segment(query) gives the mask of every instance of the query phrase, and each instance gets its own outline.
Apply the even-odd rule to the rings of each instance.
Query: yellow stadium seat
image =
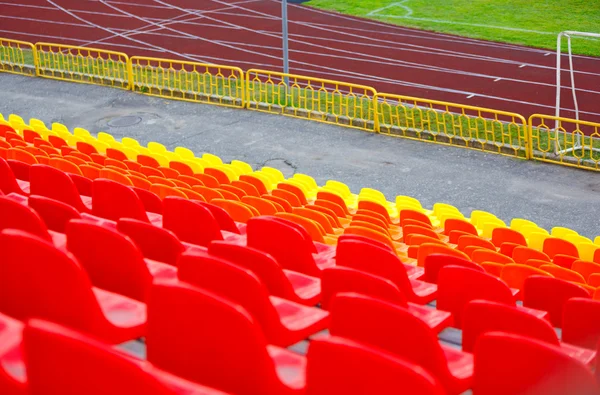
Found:
[[[254,177],[259,179],[264,184],[266,189],[269,191],[274,190],[276,186],[277,185],[272,182],[271,178],[266,175],[265,173],[261,173],[260,171],[256,171],[250,174],[250,175]]]
[[[575,231],[571,229],[563,227],[553,227],[551,230],[551,236],[559,238],[563,238],[567,235],[577,235],[579,234]]]
[[[311,190],[318,190],[319,186],[314,178],[308,175],[300,173],[296,173],[293,177],[294,178],[304,182],[308,185]]]
[[[215,155],[209,153],[205,153],[202,155],[202,159],[206,160],[209,164],[213,166],[218,165],[222,165],[223,163],[222,159],[219,157]]]
[[[359,198],[363,196],[368,196],[374,198],[376,202],[379,202],[383,204],[388,204],[387,199],[384,194],[380,191],[372,188],[369,188],[365,187],[360,190],[359,195],[358,194]]]
[[[544,240],[551,236],[547,234],[542,232],[532,232],[534,233],[530,233],[527,239],[528,241],[528,246],[539,251],[543,251]]]
[[[238,169],[241,175],[249,174],[253,172],[253,169],[251,165],[245,162],[238,160],[232,160],[231,165]]]
[[[492,221],[499,220],[497,216],[491,213],[485,211],[479,210],[474,210],[471,212],[470,221],[471,223],[478,228],[482,229],[483,227],[483,223],[486,222]]]
[[[112,143],[116,142],[116,140],[111,134],[104,132],[99,132],[97,136],[98,140],[111,144],[111,148],[112,147]]]
[[[77,143],[80,142],[86,142],[84,138],[78,136],[70,135],[66,138],[66,140],[67,144],[71,147],[76,147]]]
[[[169,151],[165,151],[159,154],[166,156],[169,161],[181,161],[182,159],[182,157],[176,153]]]
[[[564,237],[564,239],[576,245],[582,243],[593,244],[592,240],[586,237],[578,235],[573,234],[569,234]]]
[[[162,167],[169,167],[169,159],[164,155],[149,151],[145,154],[141,152],[139,153],[150,156],[157,160]]]
[[[260,174],[268,179],[269,184],[276,185],[278,182],[276,176],[273,174],[265,172],[261,170],[257,171],[251,174]]]
[[[5,123],[6,120],[2,113],[0,113],[0,121],[4,121]]]
[[[286,180],[286,182],[296,186],[301,189],[307,199],[312,200],[314,200],[316,197],[317,190],[311,189],[307,184],[307,183],[293,177]]]
[[[494,229],[499,228],[503,228],[507,227],[505,223],[501,220],[497,218],[493,218],[489,217],[490,218],[483,219],[479,221],[479,226],[475,226],[482,231],[481,236],[485,238],[491,238]]]
[[[204,172],[204,166],[193,160],[183,159],[181,159],[181,162],[188,165],[192,170],[194,174],[200,174]]]
[[[14,114],[10,114],[8,120],[11,124],[16,123],[26,125],[26,124],[23,118],[18,115]]]
[[[183,147],[176,147],[174,151],[177,154],[183,159],[191,159],[195,158],[195,154],[190,149]]]
[[[594,244],[599,245],[600,247],[600,236],[597,236],[594,240]]]
[[[43,121],[40,120],[35,118],[30,118],[29,122],[29,126],[33,128],[33,129],[37,131],[36,127],[37,128],[39,128],[48,129]]]
[[[127,137],[123,137],[121,141],[125,146],[130,147],[137,149],[138,149],[141,147],[140,143],[136,140],[132,138]]]
[[[209,167],[212,165],[207,161],[201,158],[191,158],[193,159],[188,159],[191,161],[195,163],[196,163],[204,168]]]
[[[152,142],[154,141],[147,143],[147,148],[152,152],[154,152],[160,154],[165,154],[163,153],[167,151],[167,149],[163,144],[156,142]]]
[[[77,127],[73,129],[73,135],[83,138],[87,141],[89,142],[87,139],[88,137],[92,137],[89,131],[83,128]]]
[[[462,218],[464,218],[464,216],[460,211],[459,209],[452,205],[444,203],[435,203],[433,206],[433,213],[434,215],[439,217],[441,212],[443,212],[447,214],[454,213],[458,215]]]
[[[51,127],[51,130],[58,134],[58,136],[64,139],[65,139],[72,135],[68,128],[64,125],[60,123],[56,122],[54,122]]]
[[[273,175],[275,180],[275,184],[285,180],[285,177],[281,171],[275,168],[266,166],[268,167],[262,167],[261,170],[262,172]]]
[[[527,238],[528,238],[531,233],[543,233],[549,236],[549,232],[546,230],[537,226],[526,225],[521,227],[519,231]]]
[[[230,164],[224,163],[222,166],[234,172],[236,176],[236,179],[238,179],[241,174],[242,176],[242,171],[238,168]]]
[[[150,154],[152,154],[150,150],[146,147],[140,145],[140,146],[134,148],[139,152],[137,153],[148,156],[153,156]]]
[[[239,179],[239,177],[235,171],[230,167],[226,165],[218,165],[216,166],[212,166],[212,167],[222,171],[226,174],[229,179],[229,181],[234,181]]]
[[[106,152],[107,148],[111,148],[109,144],[98,140],[93,139],[91,140],[85,140],[95,148],[96,148],[97,151],[102,154],[106,154]]]
[[[580,258],[585,261],[590,261],[590,262],[594,261],[594,255],[596,251],[596,250],[600,249],[600,246],[594,244],[584,243],[577,243],[576,246],[579,253]]]
[[[513,218],[510,224],[510,228],[514,230],[520,231],[521,227],[526,226],[532,226],[537,227],[538,225],[532,221],[520,218]]]

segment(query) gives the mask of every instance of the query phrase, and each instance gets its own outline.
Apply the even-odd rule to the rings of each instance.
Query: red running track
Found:
[[[375,87],[378,91],[479,106],[520,113],[527,116],[533,113],[553,114],[555,99],[555,54],[551,51],[471,39],[405,28],[295,5],[289,5],[291,73],[352,82]],[[46,41],[118,50],[129,54],[184,59],[239,66],[244,69],[255,68],[282,70],[280,0],[0,0],[0,36],[31,41]],[[600,58],[576,56],[574,60],[576,87],[581,119],[600,122]],[[574,117],[569,74],[563,72],[562,116]],[[563,56],[563,67],[568,67],[567,58]]]

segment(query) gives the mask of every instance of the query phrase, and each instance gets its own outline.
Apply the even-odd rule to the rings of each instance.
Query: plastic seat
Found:
[[[334,230],[331,221],[333,220],[328,219],[327,215],[320,212],[308,209],[308,208],[301,207],[299,208],[293,208],[293,214],[299,215],[312,220],[318,223],[322,227],[326,234],[330,234],[330,235],[334,234]]]
[[[445,246],[437,244],[431,243],[426,243],[419,246],[417,261],[417,265],[420,267],[424,267],[425,261],[429,255],[436,254],[442,254],[446,255],[453,256],[467,260],[469,260],[469,256],[462,252],[452,248]]]
[[[568,241],[558,238],[553,237],[549,237],[544,240],[543,247],[543,252],[547,254],[551,258],[558,254],[574,256],[575,257],[579,257],[578,249],[574,244]]]
[[[140,188],[134,186],[130,188],[135,192],[143,206],[144,210],[148,213],[162,214],[163,208],[162,200],[155,194],[147,190]]]
[[[314,242],[324,243],[326,242],[325,237],[326,233],[322,226],[317,222],[309,218],[304,217],[293,213],[284,213],[276,213],[275,217],[283,219],[297,224],[305,229]]]
[[[178,285],[162,284],[154,285],[149,306],[148,335],[146,339],[148,360],[156,366],[183,378],[222,390],[241,395],[273,395],[302,393],[304,388],[305,358],[273,345],[268,344],[257,322],[244,308],[208,291],[182,283]],[[209,322],[196,317],[213,317]]]
[[[542,252],[528,247],[523,246],[519,246],[514,248],[513,252],[512,257],[515,263],[525,264],[528,260],[533,259],[542,260],[546,261],[550,263],[552,262],[549,256]]]
[[[81,217],[79,213],[71,206],[62,202],[41,196],[33,195],[28,198],[28,205],[41,217],[48,228],[49,229],[56,232],[65,233],[66,225],[71,219],[80,219]]]
[[[600,340],[600,321],[598,317],[600,313],[600,301],[585,297],[583,298],[571,298],[565,301],[563,305],[562,328],[562,340],[567,343],[594,350],[596,350]]]
[[[344,212],[344,216],[350,215],[350,213],[346,204],[346,203],[342,197],[335,193],[330,191],[322,190],[317,193],[317,200],[323,200],[332,202],[340,206]]]
[[[264,182],[253,173],[251,174],[244,174],[239,177],[239,181],[247,182],[255,187],[259,194],[259,195],[263,195],[268,193],[268,189]]]
[[[218,224],[221,230],[224,231],[237,234],[241,234],[240,228],[236,224],[232,218],[227,211],[222,208],[212,204],[203,202],[197,201],[197,203],[206,208],[207,208],[214,217]]]
[[[449,235],[451,231],[459,230],[476,236],[478,234],[477,230],[474,225],[465,220],[452,218],[444,221],[444,234]]]
[[[347,218],[346,214],[343,208],[339,205],[333,202],[326,200],[316,200],[314,203],[315,206],[327,208],[328,209],[335,213],[335,215],[339,218]]]
[[[93,284],[97,287],[145,302],[148,296],[150,285],[154,279],[172,280],[176,278],[176,270],[172,266],[152,261],[145,262],[142,254],[133,241],[126,236],[116,231],[81,220],[73,220],[67,224],[67,247],[76,257],[88,274]]]
[[[193,176],[194,172],[191,166],[183,162],[177,161],[170,161],[169,166],[170,168],[175,170],[179,172],[179,174],[189,176]]]
[[[550,273],[534,267],[528,265],[518,264],[506,264],[502,269],[501,276],[500,278],[511,288],[521,290],[523,290],[525,280],[532,276],[540,276],[553,277]]]
[[[583,260],[592,261],[597,260],[600,264],[600,246],[595,245],[591,243],[578,243],[577,248],[579,253],[579,257]]]
[[[317,252],[316,248],[306,230],[295,226],[288,221],[282,220],[276,217],[264,216],[251,218],[247,224],[247,245],[272,255],[283,268],[306,274],[311,276],[320,277],[321,270],[334,264],[332,260],[317,260],[312,254]]]
[[[144,166],[154,168],[158,168],[160,165],[159,161],[153,157],[148,155],[140,154],[137,157],[137,162],[141,164]]]
[[[447,347],[440,345],[436,335],[425,322],[405,308],[383,301],[360,295],[342,293],[335,297],[332,303],[330,333],[334,336],[340,336],[384,350],[422,367],[432,374],[445,387],[447,394],[459,394],[470,388],[473,371],[473,359],[472,355]]]
[[[414,225],[403,225],[402,228],[403,235],[405,243],[408,241],[408,236],[414,234],[418,234],[434,238],[440,239],[439,235],[433,230],[425,225],[426,226]]]
[[[600,390],[591,371],[582,363],[570,357],[559,347],[537,340],[523,336],[498,332],[491,332],[481,336],[475,347],[475,367],[472,392],[479,395],[516,394],[530,395],[539,394],[568,395],[574,394],[583,395],[597,394]]]
[[[559,279],[547,277],[534,276],[526,279],[524,283],[523,296],[523,306],[546,311],[549,313],[551,323],[556,327],[561,327],[563,319],[563,307],[566,301],[571,298],[590,298],[589,292],[584,288],[576,284]]]
[[[209,250],[210,254],[227,260],[241,267],[248,269],[258,276],[265,285],[271,295],[277,296],[294,302],[309,306],[313,306],[319,303],[321,296],[321,279],[300,273],[284,269],[270,255],[255,249],[248,247],[219,241],[210,243]]]
[[[549,273],[556,278],[571,282],[579,283],[582,284],[586,284],[586,282],[582,275],[575,271],[564,268],[554,264],[544,264],[540,266],[539,265],[539,269],[545,271]]]
[[[480,265],[471,261],[459,257],[442,254],[431,254],[425,260],[423,276],[418,279],[430,283],[437,284],[439,271],[446,266],[459,266],[469,268],[483,272],[485,270]]]
[[[154,193],[160,198],[164,200],[167,196],[172,196],[187,199],[187,195],[183,192],[173,187],[167,185],[157,184],[152,184],[150,188],[150,192]]]
[[[146,258],[176,266],[179,255],[187,249],[184,246],[174,233],[166,229],[161,228],[145,222],[132,219],[125,218],[119,220],[117,224],[117,230],[132,239],[143,255]]]
[[[437,290],[436,285],[409,278],[411,267],[402,264],[399,258],[389,251],[375,245],[353,240],[338,241],[336,253],[336,264],[340,266],[348,267],[363,271],[388,279],[397,286],[409,301],[420,304],[425,304],[430,302],[435,299]],[[421,275],[422,271],[417,269],[417,276]]]
[[[577,260],[572,263],[571,269],[580,274],[585,280],[587,282],[590,275],[597,273],[600,273],[600,263],[593,262],[581,260]]]
[[[498,331],[530,337],[561,348],[567,354],[585,364],[591,364],[595,359],[596,350],[586,350],[576,346],[560,342],[555,330],[548,321],[536,317],[516,307],[482,300],[476,300],[468,303],[464,310],[463,321],[462,346],[464,351],[473,352],[477,339],[482,335],[488,332]]]
[[[269,296],[267,289],[262,281],[252,272],[223,259],[198,251],[182,253],[178,265],[178,276],[182,280],[216,293],[244,307],[261,325],[269,342],[279,346],[290,346],[327,327],[329,314],[323,310],[305,306],[274,296]]]
[[[53,242],[53,238],[44,222],[37,212],[32,208],[20,203],[17,201],[5,196],[0,196],[0,230],[9,229],[17,229],[38,237],[49,242]]]
[[[287,200],[276,196],[265,194],[260,196],[265,199],[266,199],[278,204],[283,208],[283,212],[292,213],[293,209],[289,202]]]
[[[209,202],[212,204],[222,208],[227,211],[234,221],[242,223],[247,223],[254,215],[252,211],[246,206],[243,203],[239,202],[222,199],[213,199]]]
[[[486,249],[479,249],[472,252],[471,259],[476,263],[491,262],[504,264],[508,264],[515,263],[513,259],[495,251],[493,251]]]
[[[260,197],[262,195],[261,194],[257,188],[252,184],[245,181],[237,180],[233,181],[232,180],[231,186],[242,190],[245,192],[246,196]]]
[[[69,174],[69,176],[73,182],[79,194],[80,195],[88,198],[92,196],[92,180],[89,179],[81,175],[73,174]]]
[[[8,159],[7,161],[13,174],[16,179],[24,181],[30,181],[30,169],[32,165],[21,161],[14,160]]]
[[[173,232],[182,241],[207,247],[212,240],[223,240],[219,225],[210,210],[197,202],[177,197],[170,196],[165,198],[163,202],[163,227]]]
[[[527,246],[527,243],[524,235],[514,229],[500,227],[493,230],[492,233],[492,242],[496,247],[500,247],[504,243],[508,242],[520,245]]]
[[[80,212],[91,212],[90,208],[83,202],[79,193],[72,179],[65,173],[52,167],[44,165],[33,165],[30,170],[30,194],[39,195],[54,199],[70,205]]]
[[[22,188],[16,178],[10,166],[6,160],[0,157],[0,189],[3,193],[7,194],[12,193],[16,193],[22,195],[28,195],[28,190],[26,193]],[[27,185],[27,190],[29,186],[29,183],[23,183]]]
[[[122,218],[131,218],[149,222],[149,218],[141,201],[137,194],[131,188],[111,180],[101,179],[97,179],[93,181],[93,196],[92,194],[93,207],[92,214],[104,218],[116,221]]]
[[[7,151],[7,159],[11,160],[15,160],[21,162],[26,163],[30,165],[38,164],[38,162],[34,155],[28,152],[23,149],[17,148],[9,148]]]
[[[131,299],[92,287],[89,279],[83,270],[71,255],[57,249],[46,241],[18,230],[4,230],[0,236],[0,248],[3,257],[0,261],[2,276],[0,276],[0,310],[20,320],[35,317],[51,320],[91,334],[107,342],[116,344],[143,336],[145,332],[146,309],[145,305]]]
[[[463,318],[462,320],[464,308],[468,302],[478,299],[491,301],[511,306],[515,306],[515,298],[508,286],[499,279],[489,274],[476,270],[464,267],[454,266],[446,266],[439,271],[438,280],[438,289],[437,302],[436,306],[438,309],[451,312],[454,318],[454,325],[458,328],[462,328]],[[525,309],[539,317],[545,318],[546,314],[541,312],[536,312]]]
[[[259,211],[260,215],[272,215],[276,214],[279,210],[277,208],[274,203],[262,198],[253,196],[244,196],[241,201],[252,206]]]
[[[497,249],[490,241],[474,235],[465,235],[458,238],[457,249],[466,253],[469,255],[466,251],[466,247],[472,247],[477,249],[482,248],[494,251]]]
[[[219,169],[212,167],[206,167],[204,170],[204,174],[210,175],[218,180],[219,184],[229,184],[231,181],[227,174],[221,169]]]

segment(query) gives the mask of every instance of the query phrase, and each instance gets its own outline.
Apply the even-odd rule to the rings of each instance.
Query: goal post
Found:
[[[563,31],[557,35],[556,64],[556,100],[555,115],[557,119],[555,122],[555,131],[556,135],[555,146],[555,153],[562,154],[574,151],[582,148],[581,136],[577,134],[575,143],[572,148],[561,149],[559,141],[559,120],[561,109],[561,95],[562,83],[561,79],[562,71],[562,44],[563,38],[567,38],[567,53],[569,64],[569,70],[571,87],[571,91],[573,99],[575,116],[575,120],[579,122],[579,109],[576,92],[572,48],[572,37],[583,37],[587,38],[600,39],[600,33],[583,32],[575,31]]]

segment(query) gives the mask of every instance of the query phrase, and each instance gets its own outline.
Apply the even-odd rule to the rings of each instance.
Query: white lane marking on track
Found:
[[[472,95],[467,96],[467,99],[469,99],[477,95],[473,94],[470,94]]]
[[[552,52],[548,52],[543,55],[544,57],[554,54]]]
[[[497,82],[503,79],[499,77],[499,78],[494,79],[494,82]]]
[[[527,66],[526,64],[522,64],[518,67],[521,68],[523,68]]]

